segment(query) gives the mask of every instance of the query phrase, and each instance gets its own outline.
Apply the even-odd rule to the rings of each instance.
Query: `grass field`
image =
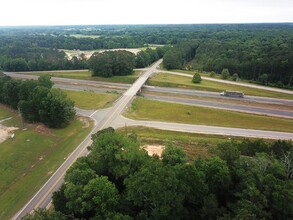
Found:
[[[191,78],[183,76],[172,75],[167,73],[156,73],[148,82],[149,85],[158,86],[169,87],[188,88],[200,90],[217,92],[221,92],[225,90],[240,91],[245,92],[243,93],[247,95],[260,96],[276,98],[293,99],[293,96],[289,94],[282,93],[264,90],[260,89],[250,88],[243,86],[234,85],[216,82],[214,82],[206,80],[202,80],[202,82],[198,84],[192,83]]]
[[[80,91],[62,90],[65,91],[69,98],[75,102],[75,106],[82,109],[88,109],[88,110],[92,109],[96,109],[110,107],[113,102],[119,97],[119,94],[107,93],[98,93],[86,91]]]
[[[24,74],[35,75],[39,76],[45,74],[49,75],[52,77],[58,77],[65,78],[78,79],[87,80],[100,81],[107,82],[126,83],[133,83],[139,76],[141,72],[142,71],[136,70],[135,70],[133,74],[125,76],[115,76],[108,78],[102,77],[92,76],[92,73],[88,70],[82,70],[78,71],[44,71],[24,72],[20,72]]]
[[[0,219],[10,219],[36,192],[60,165],[64,160],[78,145],[88,134],[93,126],[93,122],[86,123],[85,118],[77,118],[67,128],[61,129],[49,129],[41,125],[37,125],[25,124],[26,130],[19,129],[15,133],[15,138],[7,140],[1,144],[0,151],[0,211]],[[5,115],[12,116],[13,120],[6,121],[4,124],[7,126],[21,127],[21,122],[16,112],[0,105],[0,115]]]
[[[188,133],[162,130],[144,127],[128,127],[127,130],[128,134],[132,133],[136,134],[141,145],[161,145],[165,146],[169,144],[183,148],[187,155],[189,160],[193,160],[199,156],[205,156],[210,154],[209,149],[216,147],[219,144],[228,141],[232,140],[237,141],[243,140],[246,138],[236,137],[230,137],[218,135],[213,135]],[[125,128],[120,128],[122,129],[118,129],[118,132],[125,133]]]
[[[70,37],[81,38],[90,38],[95,39],[100,37],[101,36],[95,35],[90,35],[76,34],[71,34]]]
[[[192,124],[207,125],[230,127],[241,128],[256,129],[267,130],[284,131],[293,132],[293,119],[286,119],[264,116],[242,113],[209,108],[185,105],[180,104],[156,101],[151,100],[144,98],[140,98],[135,99],[128,111],[124,115],[129,118],[145,120],[151,120],[173,122]]]

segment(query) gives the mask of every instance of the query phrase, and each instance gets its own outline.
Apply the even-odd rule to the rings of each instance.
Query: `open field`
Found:
[[[15,132],[15,138],[7,140],[1,144],[0,151],[0,174],[1,178],[0,183],[0,219],[10,219],[34,194],[60,165],[64,160],[78,145],[88,134],[93,126],[93,122],[85,118],[77,117],[67,128],[61,129],[49,129],[40,124],[25,124],[25,130],[19,129]],[[0,105],[0,115],[5,115],[13,117],[13,119],[2,123],[6,126],[12,126],[22,128],[21,121],[16,112]]]
[[[146,120],[151,120],[182,123],[204,125],[208,125],[228,127],[242,128],[266,130],[282,131],[293,132],[293,119],[285,119],[273,117],[249,114],[216,109],[201,107],[192,106],[173,103],[162,102],[158,101],[154,101],[144,98],[140,98],[140,97],[135,99],[128,111],[124,115],[129,118],[135,119]]]
[[[95,39],[100,37],[101,36],[95,35],[91,35],[77,34],[71,34],[70,37],[81,38],[90,38]]]
[[[106,49],[88,50],[74,50],[60,49],[58,50],[63,51],[65,52],[68,59],[73,59],[71,58],[75,56],[78,57],[82,54],[84,54],[87,60],[88,59],[92,56],[93,53],[97,52],[102,53],[106,51],[110,51],[125,50],[130,52],[134,54],[136,54],[142,50],[146,50],[148,48],[146,47],[144,48],[124,48]]]
[[[143,127],[128,127],[127,130],[128,134],[132,133],[136,134],[141,145],[161,145],[165,146],[169,144],[183,148],[187,155],[189,160],[193,160],[199,156],[205,156],[210,154],[209,149],[216,147],[218,144],[223,143],[230,140],[240,141],[246,139],[239,137],[230,137],[218,135],[213,135],[189,133],[170,131],[166,131],[158,129],[149,128]],[[117,132],[125,133],[125,128],[120,128]]]
[[[119,97],[119,94],[107,93],[98,93],[86,91],[80,91],[62,90],[65,91],[69,98],[75,102],[75,106],[82,109],[87,109],[87,110],[104,108],[109,107],[110,107],[113,102]]]
[[[114,76],[109,78],[93,76],[92,75],[91,71],[87,70],[79,70],[75,71],[42,71],[24,72],[20,72],[20,74],[34,75],[39,76],[45,74],[49,75],[52,77],[70,78],[75,79],[89,80],[98,81],[108,82],[121,83],[132,83],[138,78],[141,73],[141,71],[137,70],[135,70],[133,74],[125,76]]]
[[[173,75],[166,73],[156,73],[156,74],[152,76],[150,80],[148,82],[149,85],[156,86],[170,87],[183,88],[188,88],[207,91],[217,92],[221,92],[225,90],[240,91],[244,92],[244,94],[248,95],[268,97],[277,98],[289,99],[293,99],[293,96],[289,94],[282,93],[270,91],[242,86],[228,84],[203,80],[202,81],[202,82],[198,84],[192,83],[191,78],[182,76]]]

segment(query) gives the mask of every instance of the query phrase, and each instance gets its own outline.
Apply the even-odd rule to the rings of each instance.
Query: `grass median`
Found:
[[[40,124],[25,124],[25,129],[18,129],[15,133],[15,137],[7,139],[5,142],[1,143],[0,152],[0,174],[1,178],[0,183],[0,219],[9,219],[26,204],[44,183],[64,161],[68,156],[81,142],[89,133],[94,123],[85,118],[77,117],[68,127],[61,129],[50,129]],[[0,105],[0,113],[14,118],[5,122],[4,126],[12,126],[22,128],[22,123],[16,112]]]
[[[293,99],[293,96],[289,94],[277,92],[270,91],[261,89],[251,88],[243,86],[229,84],[204,80],[201,81],[201,83],[192,83],[192,78],[190,77],[174,75],[166,73],[156,73],[148,82],[149,85],[156,86],[170,87],[181,88],[187,88],[201,90],[205,91],[220,92],[227,90],[236,91],[242,91],[246,95],[269,97],[274,98]]]
[[[115,100],[119,97],[119,94],[113,93],[98,93],[87,91],[78,91],[66,90],[62,90],[65,91],[69,98],[75,102],[75,106],[82,109],[87,109],[87,110],[104,108],[109,107],[110,107]]]
[[[151,120],[182,123],[204,125],[219,126],[228,127],[243,128],[265,130],[283,131],[288,132],[293,132],[293,120],[273,117],[250,114],[236,112],[217,109],[172,103],[158,101],[154,101],[149,99],[138,97],[134,101],[128,111],[124,115],[129,118],[141,120]]]
[[[126,83],[130,84],[134,82],[138,78],[141,73],[141,71],[140,70],[136,70],[130,75],[122,76],[104,77],[92,76],[92,75],[91,71],[87,70],[82,70],[70,71],[64,70],[66,71],[44,71],[24,72],[20,72],[19,74],[35,75],[38,76],[46,74],[51,76],[52,77],[68,78],[75,79],[89,80],[96,81],[110,82],[117,83]]]

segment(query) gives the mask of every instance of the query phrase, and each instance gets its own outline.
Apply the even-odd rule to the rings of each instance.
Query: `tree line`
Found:
[[[231,75],[237,74],[238,78],[250,80],[264,84],[291,88],[293,83],[293,49],[293,28],[291,24],[224,24],[222,25],[149,25],[83,26],[56,27],[4,28],[0,29],[0,68],[7,71],[74,69],[83,69],[88,67],[85,60],[74,58],[68,61],[64,53],[59,49],[93,50],[98,49],[129,48],[142,47],[149,44],[156,44],[173,45],[173,49],[164,56],[166,69],[181,69],[196,70],[221,73],[223,69],[228,69]],[[137,66],[144,66],[143,62],[137,58]],[[74,35],[79,34],[89,36],[80,38]],[[140,55],[144,57],[145,53]]]
[[[128,75],[133,73],[133,68],[143,68],[148,66],[157,60],[163,57],[164,53],[168,50],[168,47],[159,47],[155,49],[147,48],[144,52],[144,50],[141,51],[136,55],[130,52],[124,50],[112,51],[106,51],[102,53],[97,52],[92,55],[88,62],[88,65],[93,74],[91,75],[96,76],[109,77],[123,75]]]
[[[293,43],[292,39],[293,33],[291,30],[281,30],[279,33],[273,30],[253,31],[223,31],[216,32],[214,37],[206,38],[196,38],[196,39],[178,43],[165,54],[164,59],[164,66],[168,69],[175,69],[196,70],[210,72],[214,72],[219,74],[226,68],[230,74],[227,78],[231,77],[245,79],[262,84],[287,88],[293,88]]]
[[[29,122],[41,122],[50,127],[64,127],[68,125],[75,115],[74,104],[70,99],[68,99],[65,93],[59,89],[52,88],[53,84],[49,76],[45,75],[39,77],[38,80],[17,80],[1,74],[0,79],[0,102],[8,105],[15,109],[18,109],[25,120]]]
[[[54,211],[38,210],[34,215],[29,215],[24,219],[38,219],[42,216],[50,219],[186,219],[292,219],[293,207],[292,181],[293,175],[292,163],[293,157],[293,147],[292,142],[280,141],[269,143],[259,140],[246,140],[239,142],[230,141],[219,145],[211,152],[211,156],[198,158],[193,161],[187,161],[185,152],[179,147],[167,146],[161,156],[148,156],[145,150],[140,148],[136,135],[132,134],[128,136],[117,133],[110,127],[92,135],[93,144],[89,147],[90,152],[88,156],[79,158],[67,172],[65,176],[65,181],[59,190],[53,194]]]

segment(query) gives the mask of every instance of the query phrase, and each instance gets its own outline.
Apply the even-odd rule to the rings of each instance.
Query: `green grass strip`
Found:
[[[192,83],[192,78],[183,76],[174,75],[166,73],[157,73],[148,81],[149,85],[157,86],[181,88],[188,88],[206,91],[219,92],[226,90],[236,91],[240,91],[244,92],[244,94],[248,95],[268,97],[274,98],[293,99],[293,95],[277,92],[264,90],[262,89],[251,88],[243,86],[229,84],[204,80],[201,81],[201,83]]]
[[[134,100],[129,111],[125,113],[125,116],[130,118],[144,120],[152,120],[161,121],[182,123],[203,125],[207,125],[229,127],[242,128],[266,130],[293,132],[293,120],[273,117],[250,114],[236,112],[217,109],[172,103],[151,100],[144,98],[138,98]]]
[[[62,90],[65,91],[69,98],[75,102],[75,106],[82,109],[88,109],[86,110],[93,109],[98,109],[103,108],[110,107],[115,100],[119,97],[119,94],[107,93],[98,93],[86,91],[80,91]]]

